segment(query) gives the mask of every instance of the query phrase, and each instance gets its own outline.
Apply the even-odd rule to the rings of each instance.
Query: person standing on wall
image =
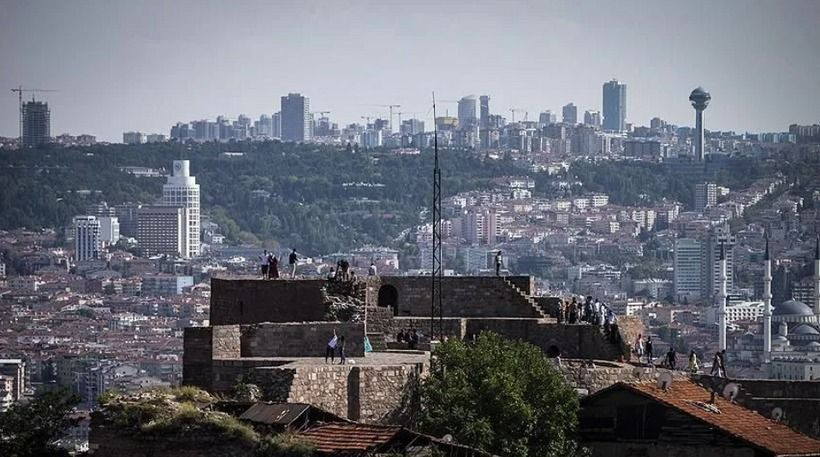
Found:
[[[279,272],[278,267],[279,261],[277,256],[272,253],[270,253],[268,257],[268,275],[270,279],[279,279]]]
[[[325,359],[325,363],[328,363],[328,358],[330,358],[330,362],[331,364],[335,362],[335,353],[339,338],[337,336],[334,328],[332,338],[328,342],[326,349]]]
[[[500,276],[500,271],[502,267],[503,264],[502,251],[500,250],[496,252],[495,259],[495,268],[496,276]]]
[[[338,341],[337,346],[339,353],[340,360],[339,364],[341,365],[346,364],[345,343],[345,338],[343,335],[339,337]]]
[[[290,254],[289,257],[289,264],[291,271],[291,277],[292,279],[296,277],[296,270],[297,266],[298,256],[296,249],[294,248]]]
[[[259,255],[259,262],[262,278],[263,279],[267,279],[268,275],[268,251],[264,249],[263,254]]]

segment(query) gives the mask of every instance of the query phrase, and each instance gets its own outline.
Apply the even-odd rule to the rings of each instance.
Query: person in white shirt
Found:
[[[376,276],[377,274],[377,268],[374,262],[371,262],[368,272],[369,276]]]
[[[326,349],[325,362],[328,363],[328,357],[330,357],[330,362],[331,364],[335,362],[335,358],[336,348],[338,342],[338,338],[334,328],[332,338],[328,342]]]

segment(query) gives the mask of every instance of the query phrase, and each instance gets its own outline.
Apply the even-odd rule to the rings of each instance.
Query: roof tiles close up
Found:
[[[713,426],[734,437],[777,455],[820,455],[820,441],[794,431],[787,426],[769,419],[754,411],[728,401],[717,395],[713,407],[710,402],[712,392],[690,381],[674,381],[666,391],[653,383],[634,383],[624,384],[628,389],[652,398],[661,403],[692,416]]]
[[[318,452],[323,453],[351,452],[372,450],[390,442],[402,428],[398,426],[386,426],[359,424],[332,423],[315,427],[300,434],[314,444]]]

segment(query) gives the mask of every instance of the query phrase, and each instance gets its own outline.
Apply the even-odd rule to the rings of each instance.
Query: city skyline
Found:
[[[217,3],[194,9],[190,4],[91,2],[79,6],[48,2],[2,2],[6,13],[0,20],[0,54],[16,65],[3,67],[0,78],[6,90],[19,85],[57,90],[36,98],[47,101],[52,112],[52,135],[90,133],[102,140],[119,142],[123,132],[132,130],[168,134],[168,127],[178,121],[244,113],[253,117],[277,112],[280,96],[296,91],[311,99],[312,111],[330,111],[330,117],[341,125],[388,112],[371,104],[401,104],[404,120],[412,116],[430,122],[430,93],[434,90],[441,99],[458,99],[469,94],[489,94],[491,112],[510,118],[509,107],[525,109],[533,120],[544,110],[556,111],[571,102],[582,112],[602,109],[600,85],[614,77],[629,87],[626,123],[646,126],[655,115],[678,125],[694,124],[688,93],[697,86],[708,87],[716,99],[704,117],[707,130],[785,131],[790,123],[811,124],[820,120],[820,108],[815,103],[820,87],[816,74],[820,60],[811,43],[820,42],[820,32],[812,26],[820,15],[820,4],[809,2],[770,3],[735,2],[683,4],[668,2],[639,6],[635,3],[521,3],[516,7],[488,4],[467,9],[459,1],[435,6],[436,14],[426,14],[432,3],[413,7],[359,2],[342,5],[327,3],[247,3],[240,9]],[[18,136],[16,96],[0,97],[0,136]],[[440,102],[439,112],[457,114],[456,103]]]

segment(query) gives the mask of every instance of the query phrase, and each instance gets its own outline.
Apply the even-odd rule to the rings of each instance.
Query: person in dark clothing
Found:
[[[340,361],[340,365],[346,364],[345,343],[345,339],[343,335],[339,337],[337,345],[339,353]]]
[[[275,279],[279,278],[279,274],[278,265],[279,262],[277,257],[271,253],[268,257],[268,273],[269,279]]]
[[[653,344],[651,338],[652,337],[647,337],[647,340],[645,344],[645,350],[647,357],[647,361],[651,366],[653,363]]]
[[[673,348],[670,347],[670,348],[666,355],[666,365],[669,369],[674,370],[676,367],[676,353]]]
[[[724,349],[720,351],[719,355],[721,370],[723,374],[723,377],[727,377],[726,362],[726,350]]]
[[[295,278],[296,274],[296,270],[298,258],[298,255],[295,248],[294,248],[290,254],[289,257],[289,265],[291,269],[291,278]]]
[[[722,360],[720,352],[716,352],[713,358],[711,373],[711,375],[718,377],[725,377],[725,372],[722,365]]]
[[[342,280],[344,281],[348,281],[349,279],[349,269],[350,265],[349,263],[346,259],[342,259],[340,262],[340,266],[342,275]]]
[[[495,258],[495,268],[496,276],[500,276],[500,270],[503,264],[502,251],[500,250],[496,253]]]
[[[400,343],[406,341],[406,334],[404,329],[401,329],[398,333],[396,337],[396,341]]]
[[[259,256],[259,262],[261,273],[263,279],[267,279],[268,277],[268,251],[264,250],[262,255]]]
[[[410,334],[408,340],[408,345],[409,349],[414,350],[418,347],[417,346],[419,339],[418,335],[415,329],[411,329]]]

